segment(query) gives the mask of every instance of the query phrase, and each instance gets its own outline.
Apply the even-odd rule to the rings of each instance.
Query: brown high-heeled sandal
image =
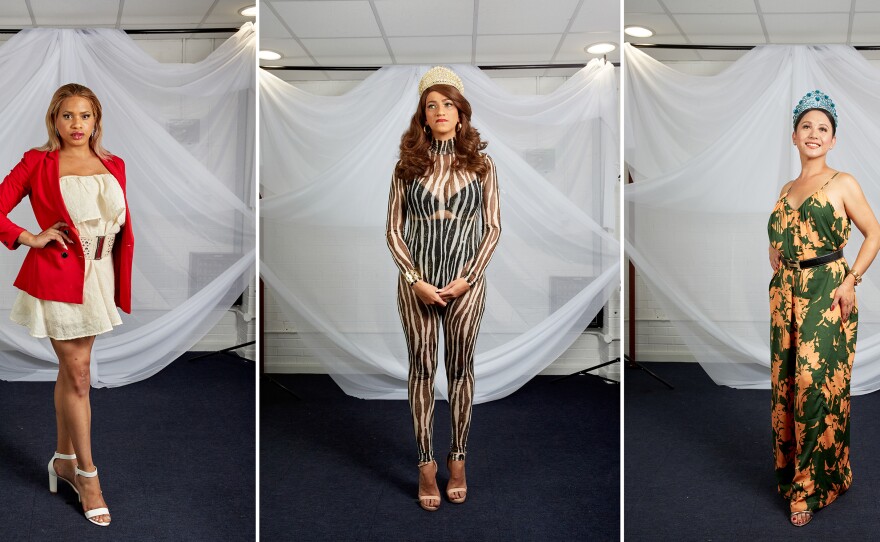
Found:
[[[459,504],[464,503],[467,497],[467,487],[447,487],[446,492],[448,498],[451,503],[455,504]],[[451,471],[449,467],[450,461],[453,461],[453,459],[450,455],[447,459],[447,469]],[[463,493],[462,497],[452,497],[456,493]],[[465,460],[461,459],[460,462]]]
[[[418,495],[418,499],[420,507],[427,511],[438,511],[441,500],[440,494],[437,495]],[[428,465],[433,464],[434,466],[434,475],[436,479],[437,470],[438,470],[435,459],[429,462],[419,464],[419,469]],[[436,505],[431,506],[429,502],[436,501]]]

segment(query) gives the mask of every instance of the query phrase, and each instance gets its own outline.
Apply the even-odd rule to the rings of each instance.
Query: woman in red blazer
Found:
[[[134,242],[125,191],[125,169],[123,161],[101,147],[102,115],[100,103],[92,91],[79,84],[67,84],[55,91],[46,115],[48,142],[40,148],[29,150],[0,185],[0,243],[13,250],[24,244],[30,247],[14,285],[21,290],[12,310],[11,319],[29,327],[32,336],[49,337],[60,362],[54,395],[57,430],[57,450],[48,465],[50,491],[56,492],[58,478],[67,483],[79,495],[87,520],[101,526],[109,525],[110,515],[103,497],[92,456],[90,432],[90,356],[95,337],[121,323],[116,307],[130,314],[131,278]],[[41,232],[34,234],[13,223],[6,215],[28,195]]]

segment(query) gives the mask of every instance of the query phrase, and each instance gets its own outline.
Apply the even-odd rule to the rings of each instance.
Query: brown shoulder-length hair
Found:
[[[48,141],[37,149],[43,151],[54,151],[61,148],[61,140],[55,126],[55,122],[59,113],[62,104],[67,98],[79,96],[90,101],[95,118],[95,128],[94,133],[90,134],[89,145],[98,157],[105,159],[112,159],[112,154],[102,147],[101,143],[102,135],[102,108],[100,102],[94,92],[84,85],[69,83],[58,88],[53,95],[45,118],[45,122],[48,134]]]
[[[427,97],[432,91],[436,91],[450,99],[458,110],[461,127],[455,135],[453,169],[473,172],[481,176],[487,174],[488,168],[484,156],[479,152],[487,147],[487,143],[481,140],[479,132],[470,123],[472,111],[470,103],[453,85],[438,84],[429,87],[421,94],[417,110],[412,117],[409,128],[402,136],[400,146],[400,159],[395,170],[395,176],[409,182],[419,177],[430,174],[433,170],[433,161],[429,153],[431,138],[425,114]]]

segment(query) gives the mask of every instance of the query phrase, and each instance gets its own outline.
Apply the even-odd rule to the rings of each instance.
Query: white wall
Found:
[[[292,324],[286,320],[271,289],[266,288],[264,311],[265,338],[261,345],[267,372],[291,373],[322,373],[326,372],[320,364],[301,343]],[[620,356],[620,298],[618,290],[605,308],[604,329],[583,333],[573,345],[541,374],[550,375],[570,374]],[[546,94],[559,87],[567,78],[559,76],[503,77],[503,73],[489,71],[489,75],[502,87],[513,93],[528,95]],[[272,72],[307,92],[324,95],[340,95],[356,87],[359,81],[296,81],[290,72]],[[620,367],[618,363],[599,370],[599,374],[619,381]]]

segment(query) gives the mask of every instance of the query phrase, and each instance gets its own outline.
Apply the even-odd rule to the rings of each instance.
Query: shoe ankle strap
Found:
[[[56,459],[71,460],[75,460],[76,458],[76,454],[63,454],[56,452],[55,452],[53,456],[53,460]]]
[[[87,472],[82,470],[77,467],[75,467],[75,471],[76,475],[77,475],[88,478],[96,477],[98,474],[97,466],[96,468],[95,466],[95,470],[91,472]]]

